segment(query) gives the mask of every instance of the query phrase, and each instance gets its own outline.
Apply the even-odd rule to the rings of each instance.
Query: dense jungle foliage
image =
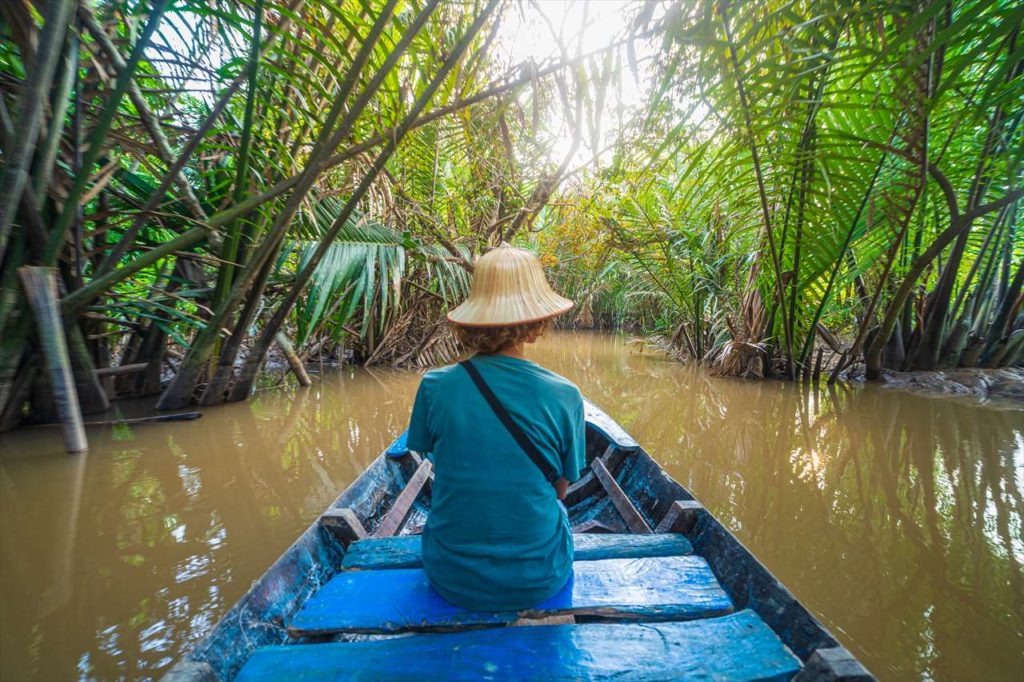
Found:
[[[103,409],[109,398],[158,394],[161,409],[247,398],[273,346],[292,347],[306,360],[337,359],[420,367],[451,359],[458,351],[443,314],[467,292],[474,256],[504,240],[537,250],[557,287],[578,303],[566,325],[623,327],[654,336],[673,354],[733,375],[802,378],[845,371],[1007,365],[1024,363],[1024,238],[1021,215],[1024,96],[1024,5],[1008,0],[699,2],[659,0],[621,4],[620,19],[596,48],[585,39],[593,6],[581,0],[556,23],[552,3],[503,0],[13,0],[0,4],[0,113],[3,167],[0,185],[0,430],[53,412],[42,363],[46,343],[26,302],[26,266],[55,267],[66,342],[83,410]],[[557,49],[551,58],[514,62],[504,28],[527,15],[541,22]]]

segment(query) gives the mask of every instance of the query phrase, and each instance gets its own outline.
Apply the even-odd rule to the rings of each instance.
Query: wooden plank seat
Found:
[[[294,636],[321,635],[336,633],[388,633],[408,631],[450,630],[458,628],[504,625],[522,618],[539,618],[566,614],[614,619],[661,620],[684,620],[709,617],[732,612],[733,605],[704,559],[696,556],[673,556],[574,562],[573,579],[560,592],[536,607],[513,613],[488,613],[471,611],[449,604],[432,588],[423,569],[400,569],[341,572],[314,594],[289,624],[289,633]]]
[[[606,679],[627,680],[666,679],[682,680],[789,681],[800,669],[800,662],[754,612],[747,610],[730,615],[696,621],[636,625],[612,624],[582,624],[475,630],[444,634],[424,634],[359,642],[272,646],[256,650],[239,673],[238,682],[276,682],[280,680],[400,679],[435,680],[476,680],[483,679],[550,680]]]
[[[675,556],[693,554],[692,546],[685,536],[678,534],[633,535],[629,534],[598,534],[580,533],[573,536],[576,560],[583,561],[606,559]],[[361,540],[350,545],[344,557],[343,569],[360,570],[406,568],[422,568],[421,536],[413,535]]]

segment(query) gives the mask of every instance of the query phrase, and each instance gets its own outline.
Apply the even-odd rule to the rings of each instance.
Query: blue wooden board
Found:
[[[409,452],[407,445],[408,431],[404,429],[397,439],[388,447],[385,453],[388,457],[397,458],[403,456]]]
[[[522,617],[541,617],[560,614],[583,614],[614,618],[657,620],[682,620],[708,617],[732,612],[733,605],[703,558],[692,556],[575,561],[573,577],[561,591],[538,606],[515,613],[485,613],[470,611],[447,603],[432,587],[422,569],[403,569],[342,572],[335,576],[311,598],[289,624],[289,631],[297,636],[340,632],[387,633],[414,630],[444,630],[458,627],[505,624]]]
[[[693,553],[691,543],[682,534],[660,534],[644,535],[622,534],[574,534],[575,560],[595,560],[617,558],[630,558],[687,555]],[[421,536],[414,535],[375,539],[360,540],[349,546],[344,559],[343,569],[385,569],[422,567]]]
[[[790,680],[800,669],[800,662],[752,611],[744,611],[723,617],[696,621],[637,625],[597,624],[542,626],[476,630],[447,634],[427,634],[359,642],[264,647],[253,654],[236,679],[240,682],[259,682],[367,679],[465,680],[596,679],[636,680],[665,679],[701,681],[726,680],[741,682]]]

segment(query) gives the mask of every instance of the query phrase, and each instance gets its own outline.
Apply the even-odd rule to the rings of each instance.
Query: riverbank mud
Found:
[[[934,395],[965,396],[974,397],[987,401],[1010,401],[1024,405],[1024,368],[1013,368],[992,369],[962,368],[946,370],[908,372],[884,371],[881,382],[884,387]]]

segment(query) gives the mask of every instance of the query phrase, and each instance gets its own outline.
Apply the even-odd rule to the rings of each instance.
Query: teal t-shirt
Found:
[[[464,368],[455,365],[430,371],[423,377],[415,400],[408,433],[408,448],[431,455],[435,472],[431,508],[422,539],[424,568],[433,586],[448,602],[477,611],[512,611],[534,606],[562,589],[571,574],[573,557],[572,537],[567,515],[551,484],[498,420]],[[574,384],[530,361],[503,355],[476,355],[472,362],[512,417],[559,473],[570,482],[577,480],[585,462],[585,423],[582,396]]]

